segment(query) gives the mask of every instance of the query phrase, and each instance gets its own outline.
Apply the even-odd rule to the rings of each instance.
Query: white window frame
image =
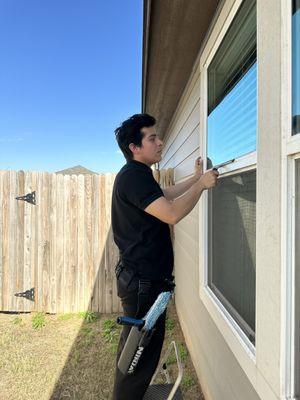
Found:
[[[270,400],[278,400],[274,393],[257,367],[256,362],[256,349],[249,339],[213,292],[207,285],[208,267],[207,261],[208,257],[207,237],[208,227],[207,211],[208,209],[208,200],[207,191],[205,191],[199,203],[199,294],[200,298],[244,372],[260,397]],[[243,1],[244,0],[229,0],[224,2],[223,7],[202,53],[199,61],[200,79],[200,126],[203,126],[200,133],[200,145],[202,148],[202,154],[205,165],[207,157],[206,153],[207,123],[207,69],[213,57],[218,49],[236,14]],[[239,158],[233,163],[219,169],[220,175],[225,176],[232,175],[233,170],[239,173],[251,170],[256,169],[257,159],[257,152],[255,151]],[[256,296],[256,309],[257,307],[257,294]]]
[[[282,219],[281,252],[282,256],[281,267],[282,279],[281,290],[282,294],[281,303],[282,308],[281,331],[281,395],[283,399],[296,399],[294,391],[295,365],[294,366],[295,352],[294,344],[295,334],[295,305],[294,301],[295,297],[295,245],[295,195],[296,181],[295,172],[296,160],[300,159],[300,134],[292,135],[292,1],[281,0],[282,20],[283,21],[281,55],[282,64],[281,75],[281,102],[282,118],[281,122],[282,140]]]
[[[202,201],[200,204],[200,236],[203,240],[200,240],[200,262],[203,266],[200,270],[200,297],[232,350],[237,357],[244,365],[248,364],[247,370],[250,364],[255,365],[255,347],[241,328],[216,296],[208,285],[208,196],[206,190],[202,196]],[[201,81],[200,90],[201,108],[200,115],[203,126],[202,145],[205,170],[207,157],[206,151],[207,139],[207,104],[208,100],[207,91],[207,73],[209,66],[232,22],[243,0],[236,0],[229,13],[224,24],[220,31],[216,40],[208,55],[200,58],[200,67]],[[224,177],[231,175],[236,172],[239,173],[256,169],[257,158],[256,151],[254,151],[238,158],[232,163],[224,167],[219,169],[220,176]]]

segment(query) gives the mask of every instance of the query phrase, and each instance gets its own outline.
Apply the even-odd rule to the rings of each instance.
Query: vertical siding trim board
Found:
[[[281,159],[282,175],[281,173],[282,185],[282,190],[281,195],[282,201],[282,205],[281,209],[282,213],[281,221],[282,225],[281,246],[281,290],[282,294],[281,299],[281,307],[282,311],[281,318],[281,365],[280,394],[283,399],[297,399],[294,389],[295,377],[294,355],[295,317],[295,291],[300,289],[295,287],[295,251],[296,247],[295,238],[295,161],[300,158],[300,134],[292,136],[292,117],[291,113],[292,107],[292,45],[291,41],[292,35],[292,26],[291,22],[292,8],[291,1],[281,0],[282,41],[281,44],[281,128],[282,136]]]
[[[292,65],[291,61],[292,51],[291,39],[292,35],[291,17],[292,13],[292,8],[291,1],[281,0],[282,18],[283,23],[281,53],[282,66],[281,73],[281,89],[282,93],[281,102],[282,159],[282,173],[281,177],[282,181],[282,216],[281,220],[282,226],[281,249],[281,289],[282,293],[281,302],[281,324],[282,328],[281,333],[281,372],[280,387],[281,397],[285,399],[289,398],[293,398],[293,375],[294,370],[293,357],[293,329],[294,325],[292,316],[293,278],[293,269],[294,263],[291,243],[294,239],[293,231],[294,233],[293,221],[295,221],[295,215],[293,211],[295,207],[295,203],[293,185],[295,178],[293,167],[293,159],[288,157],[291,149],[288,148],[288,139],[291,134],[292,121],[291,116],[292,105],[291,98],[292,88],[291,75]]]

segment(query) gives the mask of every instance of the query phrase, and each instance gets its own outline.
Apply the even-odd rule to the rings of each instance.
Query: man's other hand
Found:
[[[195,170],[194,175],[195,179],[199,180],[200,178],[203,174],[203,161],[201,157],[198,157],[195,161],[194,172]]]

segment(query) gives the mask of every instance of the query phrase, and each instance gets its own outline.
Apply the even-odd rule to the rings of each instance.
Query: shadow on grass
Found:
[[[122,313],[117,309],[120,309],[120,304],[115,303],[113,294],[116,292],[116,283],[114,273],[112,266],[116,265],[118,258],[118,252],[116,247],[112,246],[113,238],[111,226],[106,239],[105,251],[102,255],[90,301],[86,312],[81,313],[83,318],[83,322],[76,337],[62,371],[56,383],[50,398],[52,400],[70,399],[73,400],[107,400],[111,398],[112,389],[114,377],[116,352],[119,335],[121,329],[116,323],[116,317]],[[111,285],[107,289],[106,293],[99,293],[100,284],[103,279]],[[103,309],[111,308],[114,313],[110,314],[103,314],[98,312],[94,312],[99,306]],[[97,300],[96,296],[101,296]],[[106,268],[107,264],[111,267]],[[61,319],[65,318],[62,314]],[[65,319],[69,318],[66,314]]]

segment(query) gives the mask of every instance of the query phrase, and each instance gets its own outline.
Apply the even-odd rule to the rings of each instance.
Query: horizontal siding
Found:
[[[182,163],[182,161],[189,157],[191,153],[191,149],[195,149],[200,146],[199,145],[199,123],[195,124],[195,128],[191,130],[187,130],[188,133],[182,142],[173,153],[171,157],[167,160],[163,167],[165,168],[169,168],[172,163],[172,168],[175,168]],[[197,118],[199,113],[195,113]],[[198,111],[197,107],[195,111]]]
[[[174,168],[174,179],[176,183],[193,173],[195,159],[199,156],[199,148],[200,128],[199,124],[200,112],[200,74],[194,76],[191,81],[190,88],[187,92],[187,98],[182,102],[182,106],[179,108],[180,112],[177,117],[173,119],[167,134],[164,147],[163,158],[160,164],[160,168]]]
[[[197,146],[197,148],[192,151],[191,152],[188,157],[187,157],[181,161],[180,165],[179,163],[174,170],[174,178],[175,182],[178,182],[183,179],[189,176],[193,173],[195,160],[199,155],[199,146]]]
[[[180,130],[174,139],[174,140],[163,155],[165,162],[162,163],[162,168],[165,168],[165,165],[172,159],[174,155],[179,149],[183,147],[186,141],[194,130],[199,124],[199,98],[193,106],[192,112],[189,115],[187,119],[183,121],[183,120],[179,119],[182,121],[182,126]]]
[[[172,143],[179,133],[185,121],[187,120],[199,98],[200,88],[200,74],[195,74],[191,82],[189,89],[187,90],[187,94],[184,98],[180,103],[179,112],[175,114],[171,121],[170,125],[164,138],[165,142],[168,144],[165,148],[163,153],[163,157],[165,157],[168,150]]]

